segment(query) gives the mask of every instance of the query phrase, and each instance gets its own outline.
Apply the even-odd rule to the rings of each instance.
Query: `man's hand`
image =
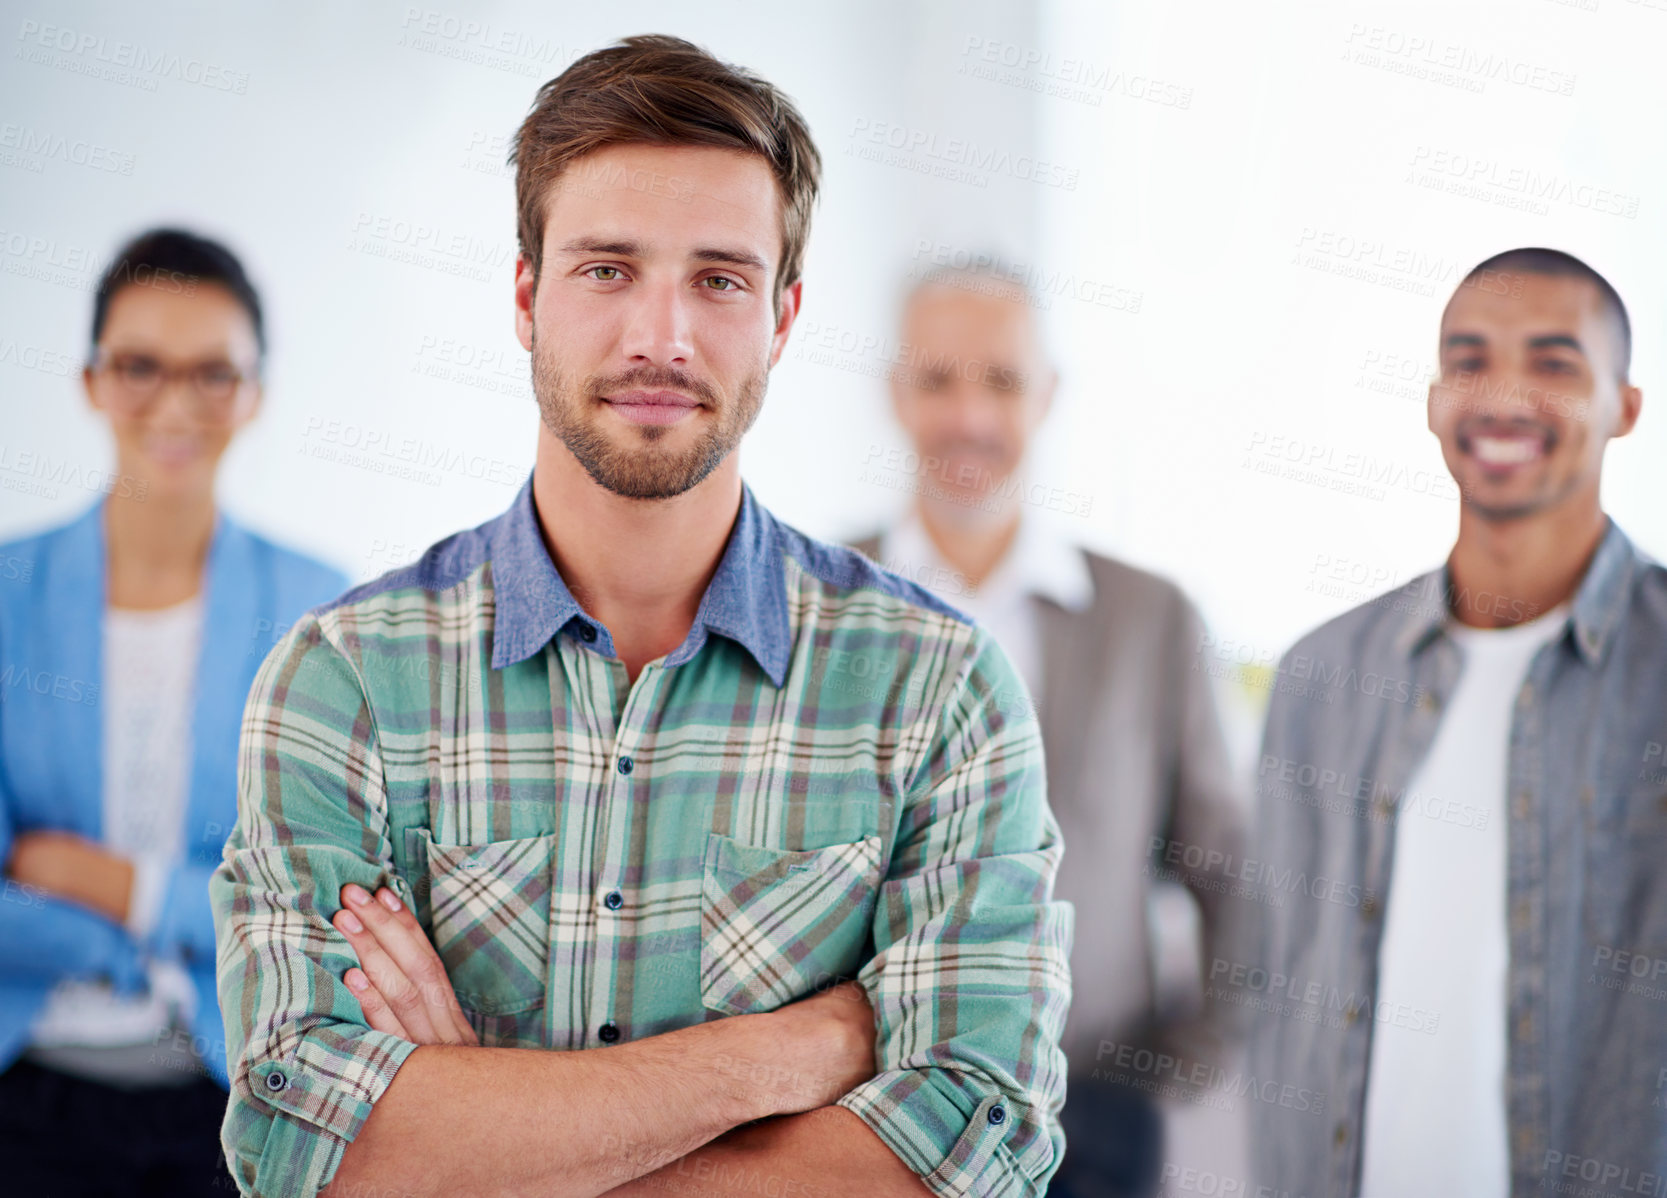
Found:
[[[833,1103],[875,1075],[876,1018],[863,988],[855,982],[847,981],[769,1013],[770,1034],[778,1045],[782,1066],[774,1076],[782,1113],[804,1112]]]
[[[91,840],[69,831],[42,829],[17,834],[5,872],[12,879],[35,886],[48,893],[96,910],[118,923],[126,923],[134,876],[134,864]]]
[[[420,1045],[445,1044],[479,1047],[479,1040],[462,1013],[444,966],[412,912],[386,886],[378,891],[374,900],[363,888],[351,882],[340,889],[344,907],[330,921],[350,941],[361,965],[347,970],[343,979],[357,996],[369,1026]]]

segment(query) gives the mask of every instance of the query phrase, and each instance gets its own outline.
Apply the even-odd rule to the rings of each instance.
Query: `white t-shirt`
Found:
[[[1364,1122],[1361,1198],[1404,1198],[1408,1195],[1462,1194],[1469,1198],[1503,1198],[1511,1192],[1505,1087],[1507,1036],[1507,765],[1514,706],[1534,655],[1566,628],[1567,605],[1526,623],[1503,629],[1479,629],[1450,622],[1447,630],[1461,649],[1464,664],[1428,755],[1411,780],[1396,815],[1395,848],[1381,948]]]
[[[182,603],[157,610],[106,608],[104,624],[103,711],[103,846],[135,862],[135,873],[126,926],[136,935],[146,935],[157,919],[169,871],[181,857],[192,761],[191,719],[203,616],[201,593]],[[38,1048],[111,1048],[172,1042],[167,1033],[175,1017],[186,1026],[196,1006],[196,990],[182,967],[174,961],[150,959],[145,964],[150,984],[144,992],[122,997],[103,979],[65,979],[56,985],[31,1026],[31,1046]],[[112,1054],[122,1078],[132,1078],[134,1054]],[[97,1053],[80,1053],[77,1061],[95,1061]]]

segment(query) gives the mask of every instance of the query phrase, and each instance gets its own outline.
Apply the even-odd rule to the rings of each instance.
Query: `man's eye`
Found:
[[[137,381],[148,381],[157,377],[160,372],[159,364],[153,360],[142,358],[134,358],[119,362],[117,368],[122,375],[129,379]]]
[[[599,281],[613,281],[620,276],[619,268],[608,266],[597,266],[592,268],[587,272]]]
[[[737,285],[734,279],[724,276],[710,276],[703,281],[711,286],[711,290],[728,291],[736,289]]]
[[[1572,363],[1562,360],[1551,359],[1540,362],[1540,368],[1544,371],[1551,373],[1566,374],[1572,374],[1576,372],[1576,367]]]

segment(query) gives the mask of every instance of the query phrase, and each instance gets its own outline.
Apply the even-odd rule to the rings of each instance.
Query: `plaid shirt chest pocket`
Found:
[[[752,846],[715,832],[709,835],[703,866],[701,914],[701,994],[704,1007],[731,1015],[772,1010],[841,978],[856,976],[870,935],[881,872],[881,837],[809,850],[785,850]]]
[[[482,1015],[499,1016],[530,1010],[544,1003],[550,940],[551,887],[555,834],[470,845],[437,844],[426,827],[409,831],[412,863],[426,866],[425,887],[415,889],[419,899],[426,897],[426,915],[431,937],[462,1008]]]

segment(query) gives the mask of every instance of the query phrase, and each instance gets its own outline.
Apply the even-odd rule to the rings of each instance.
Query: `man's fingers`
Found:
[[[412,911],[386,886],[370,897],[363,888],[349,884],[342,889],[348,912],[360,920],[376,947],[366,947],[372,959],[360,958],[372,981],[407,1027],[430,1043],[478,1044],[478,1039],[463,1016],[444,965]]]
[[[360,967],[351,967],[344,976],[344,980],[357,997],[368,1024],[373,1029],[394,1034],[405,1040],[416,1042]]]
[[[408,1038],[420,1045],[442,1042],[430,1019],[419,988],[406,974],[384,945],[383,936],[393,937],[384,927],[379,927],[368,906],[345,909],[336,913],[331,922],[348,939],[356,954],[361,968],[380,995],[411,1034]]]

